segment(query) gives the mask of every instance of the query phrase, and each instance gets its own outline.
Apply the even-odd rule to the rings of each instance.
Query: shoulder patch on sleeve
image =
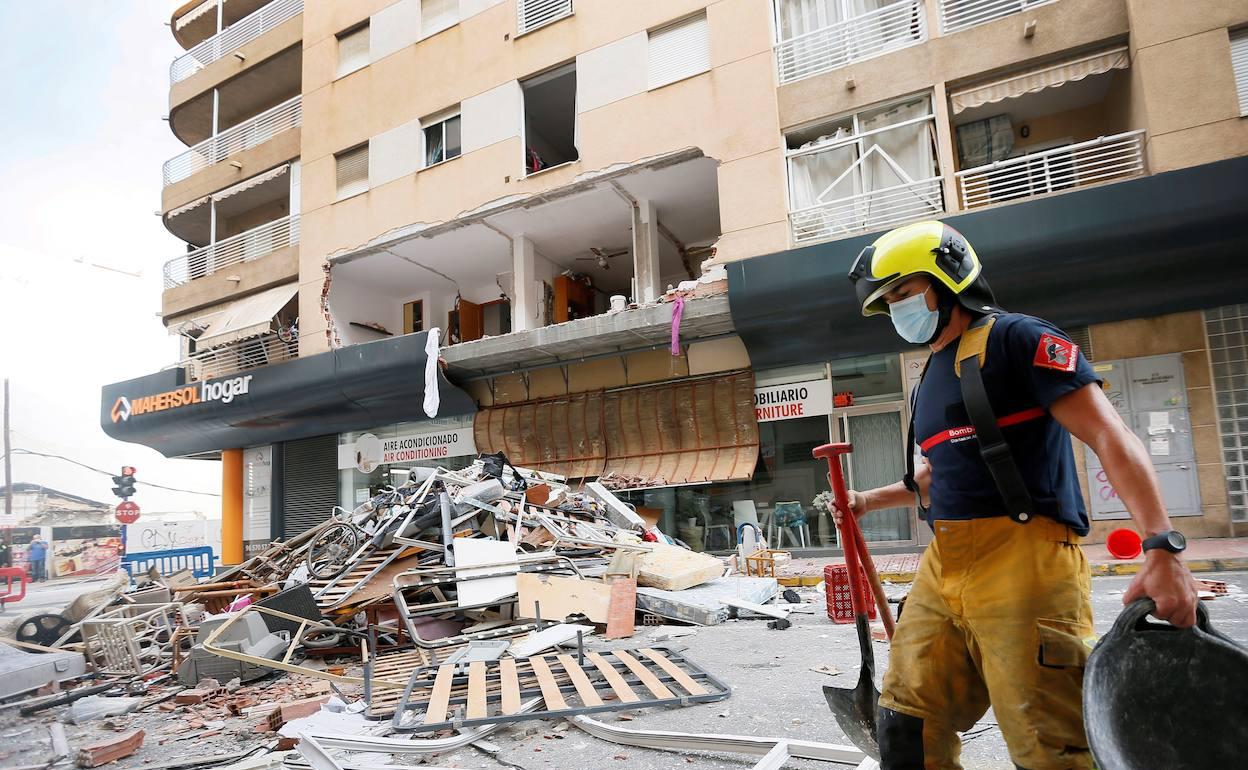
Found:
[[[1070,341],[1048,333],[1041,335],[1034,357],[1033,363],[1036,367],[1047,368],[1065,372],[1072,372],[1076,370],[1079,350],[1078,345]]]

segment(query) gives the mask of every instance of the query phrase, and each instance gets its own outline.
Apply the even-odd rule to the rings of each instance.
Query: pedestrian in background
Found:
[[[28,546],[28,556],[30,567],[31,582],[47,581],[46,569],[46,559],[48,544],[37,534]]]
[[[7,568],[12,566],[12,551],[10,543],[5,539],[0,539],[0,568]]]

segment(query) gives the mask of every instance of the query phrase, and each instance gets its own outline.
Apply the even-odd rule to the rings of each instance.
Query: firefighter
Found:
[[[1089,567],[1079,543],[1090,527],[1079,487],[1070,435],[1098,454],[1110,481],[1141,531],[1146,532],[1144,564],[1124,595],[1124,603],[1147,596],[1156,601],[1158,617],[1183,628],[1195,624],[1196,585],[1180,556],[1186,541],[1171,527],[1147,451],[1105,398],[1093,368],[1067,335],[1047,321],[998,308],[973,248],[956,230],[940,222],[927,221],[896,228],[863,250],[850,272],[863,315],[887,315],[904,341],[930,346],[931,356],[913,396],[906,479],[889,486],[850,493],[854,516],[910,504],[916,496],[934,535],[924,554],[892,642],[878,718],[882,770],[961,769],[959,732],[969,730],[992,705],[1015,766],[1029,770],[1080,770],[1093,767],[1082,720],[1082,674],[1093,640]],[[922,466],[914,470],[916,442],[923,456]]]

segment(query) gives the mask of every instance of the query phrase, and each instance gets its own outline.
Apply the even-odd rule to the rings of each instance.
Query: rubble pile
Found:
[[[322,523],[208,579],[149,571],[90,595],[90,606],[23,619],[3,649],[39,663],[62,656],[76,665],[25,666],[36,673],[0,691],[0,710],[95,727],[91,738],[69,747],[60,721],[48,730],[54,756],[25,756],[16,766],[96,765],[124,759],[147,747],[228,737],[243,751],[218,753],[147,766],[167,768],[230,763],[242,767],[339,767],[332,750],[434,754],[467,744],[510,722],[655,706],[684,706],[729,697],[730,688],[676,650],[634,639],[639,624],[719,624],[740,610],[784,617],[760,607],[780,593],[775,577],[729,575],[734,568],[719,558],[691,551],[651,526],[600,482],[571,486],[562,477],[510,466],[502,455],[486,456],[463,470],[415,468],[404,485],[385,489],[353,510],[336,508]],[[152,723],[147,715],[167,715],[165,723]]]

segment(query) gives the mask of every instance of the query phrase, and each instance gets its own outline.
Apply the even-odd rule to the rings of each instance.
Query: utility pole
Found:
[[[11,521],[13,492],[12,487],[11,464],[10,427],[10,397],[9,380],[6,376],[4,380],[3,431],[4,466],[5,484],[5,496],[4,507],[6,523]],[[4,543],[11,546],[12,528],[7,525],[4,529]]]

